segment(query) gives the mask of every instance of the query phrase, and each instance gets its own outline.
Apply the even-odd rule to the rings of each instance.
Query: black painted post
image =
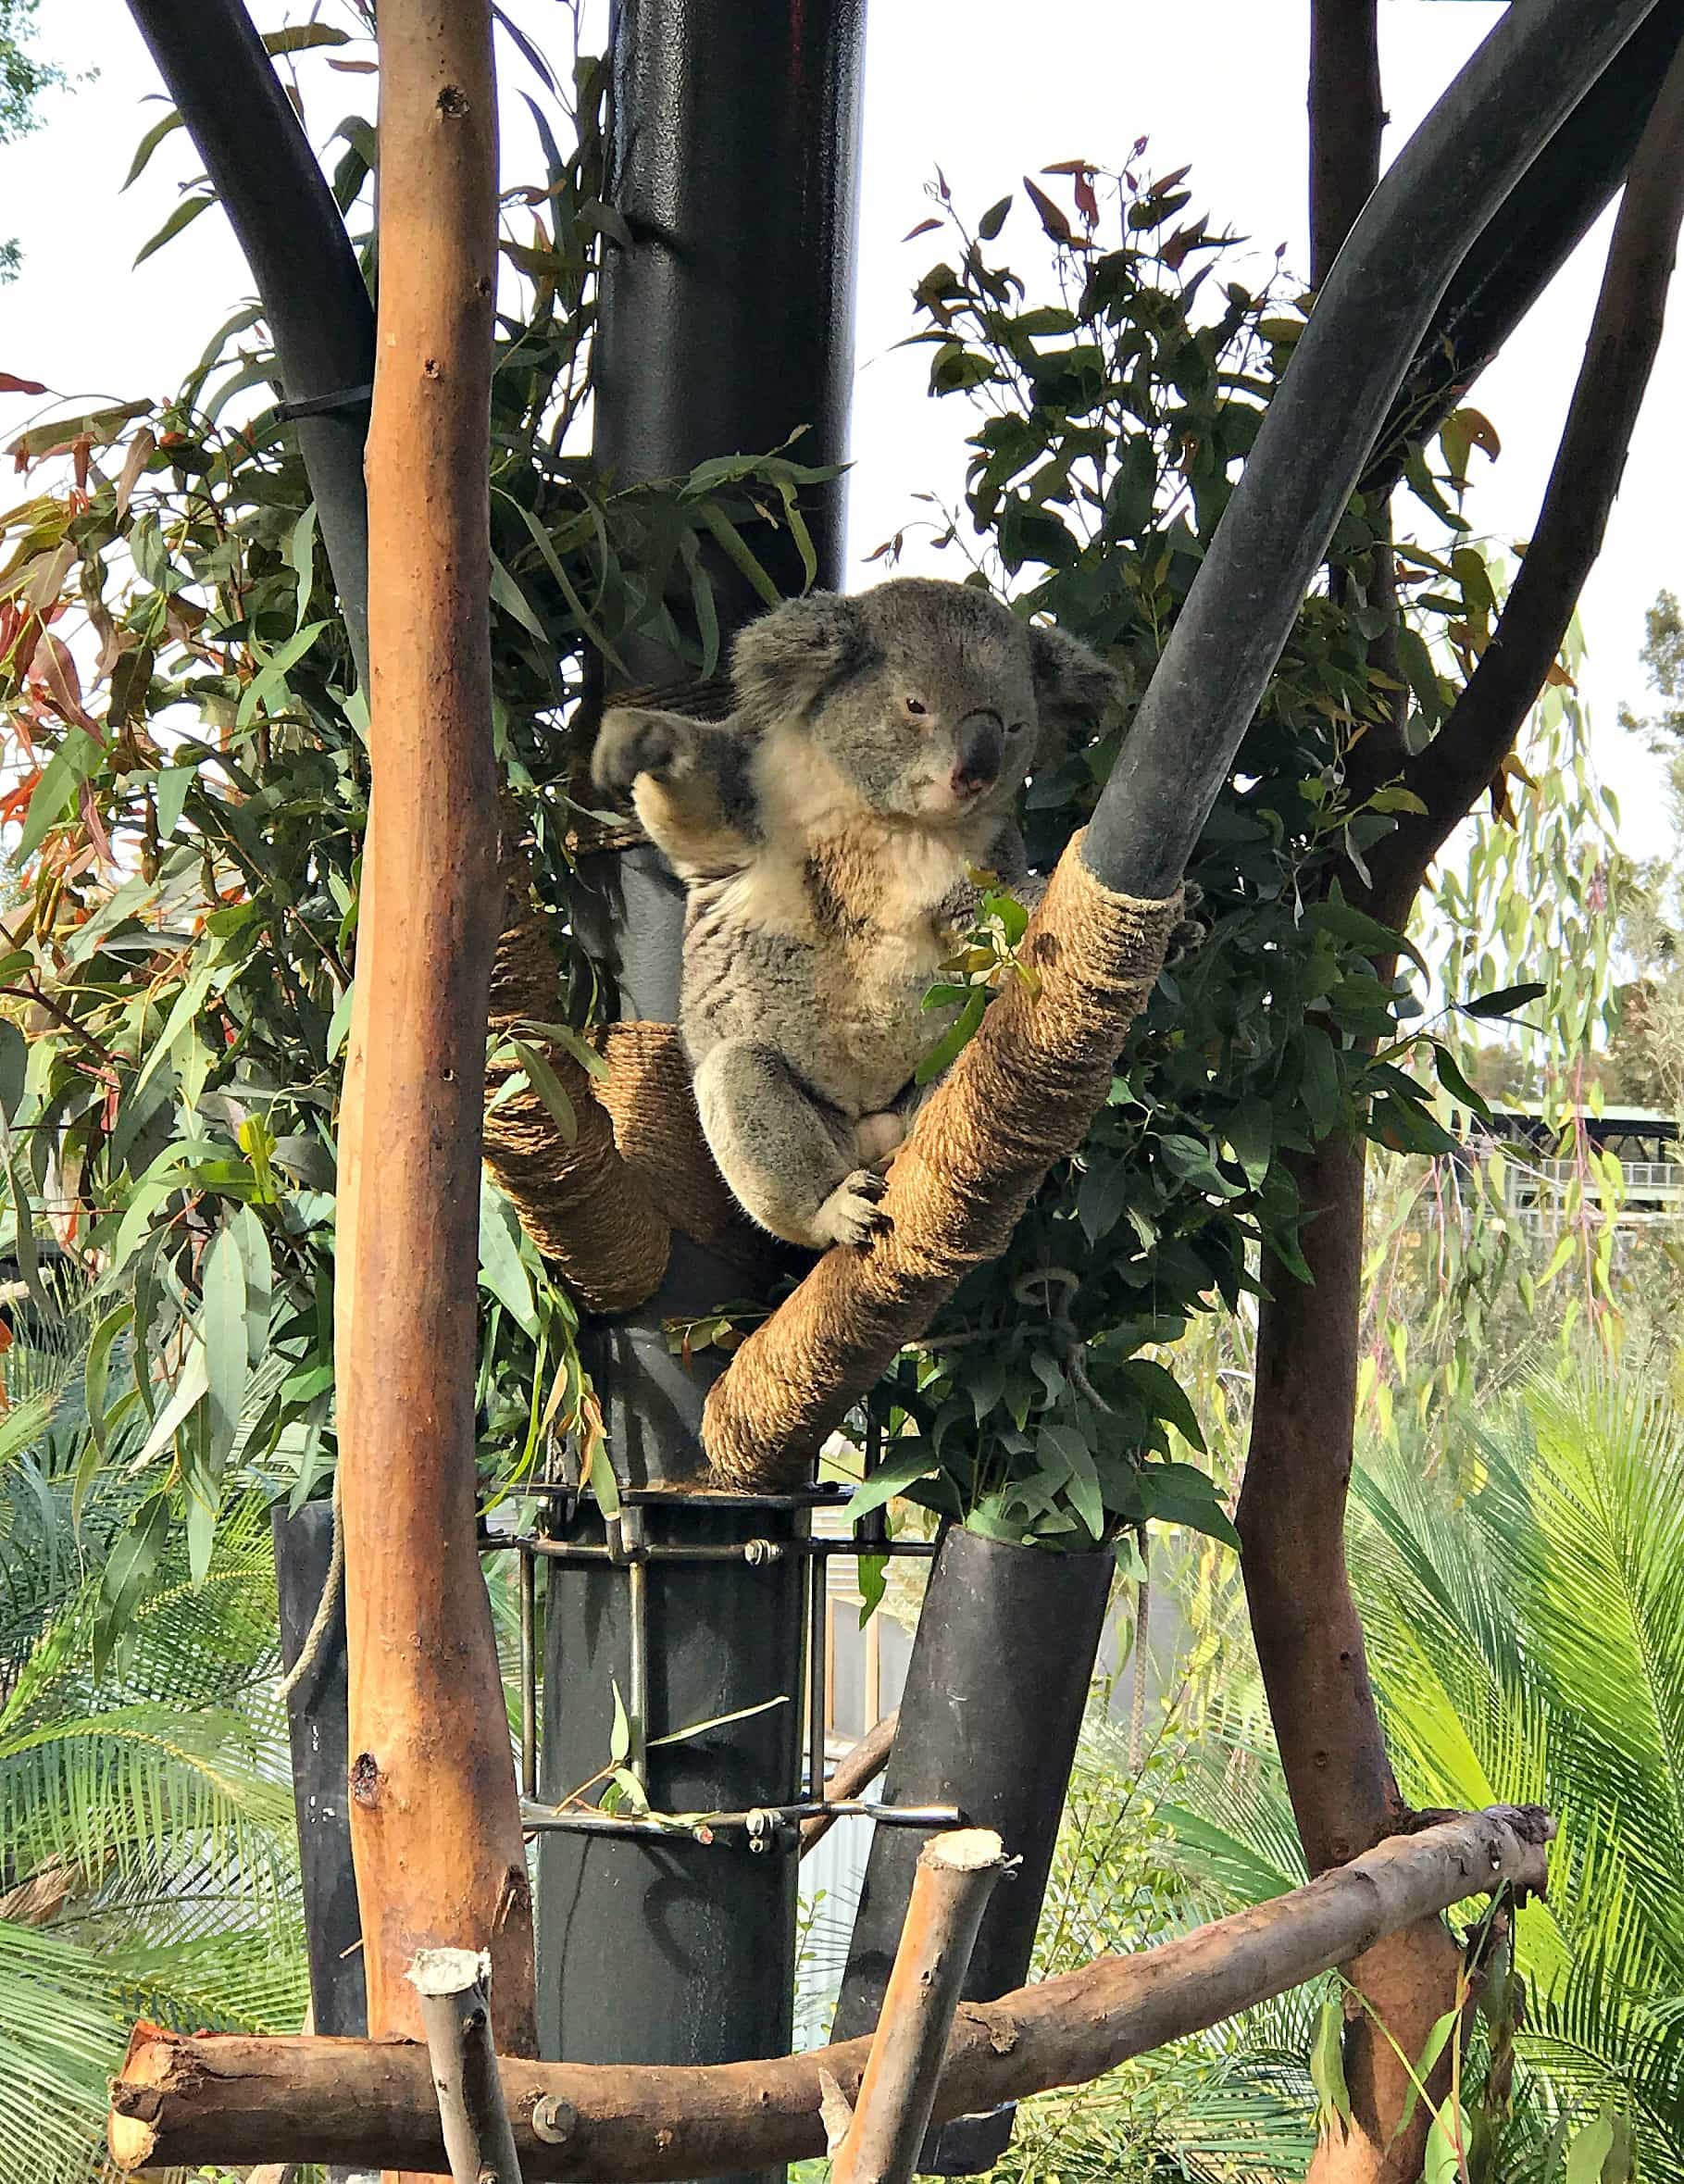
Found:
[[[242,0],[130,0],[130,7],[248,261],[273,339],[282,388],[318,509],[321,536],[337,587],[359,679],[367,679],[367,519],[361,461],[375,360],[372,302],[331,191]]]
[[[611,482],[678,477],[717,455],[771,453],[804,426],[795,458],[817,466],[843,460],[852,364],[853,230],[864,0],[625,0],[615,20],[612,201],[632,232],[632,247],[607,246],[596,358],[596,462]],[[551,1833],[541,1838],[537,1900],[541,2046],[568,2060],[699,2064],[784,2053],[791,2042],[796,1907],[793,1840],[761,1851]],[[647,1563],[635,1583],[619,1566],[556,1563],[548,1566],[543,1749],[544,1793],[564,1795],[604,1764],[614,1680],[627,1692],[637,1592],[646,1619],[649,1735],[780,1697],[773,1710],[648,1755],[648,1787],[662,1810],[734,1809],[792,1799],[799,1788],[805,1557],[749,1563]],[[677,1238],[667,1281],[647,1307],[593,1329],[596,1367],[617,1468],[642,1489],[693,1482],[701,1465],[697,1430],[712,1351],[687,1367],[670,1354],[664,1322],[743,1294],[743,1276]],[[682,897],[653,850],[593,859],[574,914],[580,933],[614,971],[623,1017],[676,1019]],[[729,1509],[660,1499],[640,1513],[649,1541],[692,1545],[762,1537],[785,1549],[804,1529],[800,1513],[743,1500]],[[823,585],[841,582],[843,503],[841,481],[815,492],[806,511]],[[767,531],[754,545],[786,593],[801,589],[800,564],[787,535]],[[756,606],[731,570],[717,569],[721,624],[737,627]],[[667,680],[677,665],[646,646],[630,660],[639,679]],[[567,1528],[569,1537],[603,1537],[589,1513]]]

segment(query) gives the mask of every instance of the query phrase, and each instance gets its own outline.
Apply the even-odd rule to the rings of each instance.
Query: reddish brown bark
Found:
[[[1108,1958],[986,2004],[959,2005],[932,2112],[938,2122],[1104,2074],[1118,2064],[1298,1985],[1425,1913],[1503,1885],[1541,1888],[1550,1823],[1542,1813],[1504,1810],[1459,1818],[1381,1845],[1349,1867],[1157,1948]],[[113,2090],[108,2139],[119,2169],[243,2163],[266,2156],[368,2166],[393,2160],[432,2174],[444,2164],[439,2117],[425,2048],[399,2042],[179,2035],[142,2025]],[[855,2096],[872,2042],[867,2037],[792,2057],[696,2068],[576,2065],[501,2059],[502,2089],[527,2179],[592,2178],[594,2184],[648,2184],[768,2165],[822,2153],[824,2080]]]
[[[356,1014],[342,1133],[337,1361],[350,1676],[350,1816],[363,1928],[370,2033],[418,2033],[417,1997],[403,1975],[422,1947],[489,1949],[493,1960],[497,2045],[527,2053],[534,2040],[530,1913],[518,1800],[491,1617],[475,1541],[474,1382],[481,1096],[489,980],[501,905],[490,698],[489,395],[495,251],[496,132],[489,0],[381,0],[381,268],[377,373],[368,454],[371,805],[357,942]]]
[[[1378,55],[1376,0],[1312,0],[1309,89],[1311,284],[1320,288],[1344,239],[1378,181],[1383,111]]]
[[[1260,1317],[1254,1429],[1239,1518],[1253,1626],[1295,1815],[1312,1871],[1350,1855],[1396,1825],[1401,1807],[1367,1679],[1361,1627],[1346,1568],[1343,1530],[1353,1452],[1363,1240],[1364,1146],[1341,1136],[1295,1164],[1308,1220],[1303,1246],[1316,1280],[1308,1289],[1278,1273]],[[1556,655],[1601,541],[1658,342],[1684,197],[1684,60],[1675,62],[1633,163],[1576,393],[1536,531],[1491,644],[1450,718],[1420,757],[1399,768],[1390,735],[1371,736],[1357,755],[1372,780],[1400,769],[1427,807],[1376,849],[1370,907],[1396,930],[1404,925],[1431,859],[1485,788],[1524,723]],[[1429,2111],[1416,2101],[1410,2128],[1398,2131],[1413,2082],[1402,2056],[1419,2058],[1435,2021],[1454,2003],[1458,1950],[1436,1916],[1396,1932],[1345,1967],[1355,1994],[1345,2049],[1353,2128],[1322,2142],[1311,2171],[1313,2184],[1403,2184],[1419,2175]],[[1373,0],[1320,0],[1311,107],[1320,146],[1317,246],[1323,274],[1336,244],[1327,224],[1336,201],[1355,212],[1373,180],[1351,126],[1353,114],[1379,122],[1357,17],[1373,15]],[[1341,49],[1353,72],[1352,97],[1342,101],[1332,56]],[[1451,2069],[1448,2051],[1428,2088],[1436,2099]],[[1347,161],[1344,183],[1323,170]]]
[[[1306,1218],[1301,1243],[1315,1283],[1307,1287],[1277,1269],[1260,1315],[1252,1438],[1237,1518],[1253,1631],[1299,1833],[1313,1874],[1340,1865],[1386,1835],[1407,1816],[1390,1763],[1367,1672],[1363,1629],[1349,1578],[1345,1548],[1346,1501],[1352,1466],[1363,1248],[1365,1146],[1341,1133],[1293,1162]],[[1396,1932],[1344,1967],[1360,2003],[1350,2019],[1344,2061],[1354,2121],[1349,2133],[1323,2140],[1311,2170],[1312,2178],[1405,2180],[1419,2175],[1428,2115],[1398,2136],[1412,2078],[1391,2040],[1413,2061],[1422,2053],[1433,2024],[1453,2004],[1459,1951],[1436,1915]],[[1371,2010],[1392,2037],[1378,2032]]]

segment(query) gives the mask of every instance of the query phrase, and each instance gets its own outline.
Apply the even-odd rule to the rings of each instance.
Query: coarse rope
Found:
[[[331,1541],[330,1561],[314,1616],[292,1667],[281,1678],[280,1691],[283,1703],[288,1702],[314,1670],[325,1648],[343,1588],[344,1563],[344,1536],[341,1512],[341,1473],[336,1463],[331,1500]]]
[[[523,855],[513,848],[505,853],[509,904],[493,972],[489,1023],[498,1053],[487,1068],[483,1149],[486,1167],[514,1206],[527,1235],[589,1310],[605,1314],[628,1311],[653,1295],[665,1272],[675,1228],[750,1273],[765,1262],[769,1247],[735,1204],[709,1153],[696,1111],[690,1067],[677,1026],[638,1021],[596,1026],[583,1035],[605,1063],[605,1075],[596,1076],[571,1050],[532,1028],[555,1017],[560,975]],[[546,1062],[570,1107],[573,1130],[569,1138],[509,1041],[518,1037]],[[518,1074],[530,1080],[506,1090]]]
[[[1109,890],[1081,860],[1079,834],[1063,855],[1017,952],[1030,977],[1011,980],[927,1104],[892,1166],[884,1207],[894,1226],[862,1249],[832,1249],[767,1322],[746,1339],[706,1399],[702,1438],[714,1479],[736,1491],[780,1491],[802,1479],[821,1444],[970,1269],[999,1257],[1031,1195],[1054,1162],[1077,1151],[1107,1092],[1129,1026],[1149,997],[1181,916],[1182,896],[1146,902]]]

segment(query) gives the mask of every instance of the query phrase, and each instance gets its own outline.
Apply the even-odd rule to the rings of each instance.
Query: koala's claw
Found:
[[[640,774],[659,775],[671,766],[677,752],[677,739],[669,723],[660,718],[629,709],[606,713],[592,758],[592,778],[598,789],[627,794]]]
[[[864,1167],[852,1172],[826,1199],[814,1219],[814,1234],[821,1245],[839,1244],[861,1247],[876,1235],[892,1230],[892,1218],[881,1210],[879,1203],[888,1189],[884,1177]]]

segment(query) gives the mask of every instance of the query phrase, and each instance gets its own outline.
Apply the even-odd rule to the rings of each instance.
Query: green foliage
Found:
[[[83,1299],[29,1327],[5,1358],[10,1406],[0,1431],[0,2032],[8,2061],[0,2081],[0,2184],[82,2184],[103,2136],[106,2085],[137,2015],[179,2026],[293,2031],[307,2001],[283,1719],[274,1683],[273,1561],[266,1506],[248,1493],[226,1516],[204,1576],[195,1582],[182,1537],[168,1541],[134,1588],[119,1641],[101,1673],[101,1633],[109,1628],[111,1555],[146,1488],[119,1466],[92,1466],[77,1396],[92,1323]],[[122,1439],[121,1454],[132,1458],[139,1426]]]
[[[923,1352],[904,1357],[873,1400],[892,1437],[884,1484],[993,1535],[1076,1549],[1155,1516],[1232,1539],[1218,1496],[1193,1457],[1205,1453],[1199,1421],[1165,1354],[1205,1314],[1241,1316],[1261,1287],[1303,1279],[1297,1193],[1285,1156],[1343,1127],[1411,1154],[1445,1153],[1451,1142],[1411,1059],[1455,1071],[1453,1054],[1419,1052],[1419,956],[1362,908],[1369,854],[1415,799],[1386,780],[1358,798],[1348,787],[1350,757],[1366,734],[1403,707],[1411,749],[1427,740],[1490,633],[1495,587],[1455,508],[1470,445],[1495,438],[1472,413],[1446,429],[1441,471],[1416,447],[1408,473],[1444,542],[1406,547],[1405,690],[1371,655],[1389,617],[1368,588],[1384,512],[1355,500],[1338,528],[1326,582],[1307,600],[1191,867],[1203,938],[1167,970],[1133,1030],[1082,1154],[1053,1172],[1003,1258],[968,1278]],[[1074,218],[1036,184],[1029,202],[1054,247],[1050,283],[1040,296],[986,247],[1011,221],[1013,200],[993,206],[973,232],[940,191],[936,218],[955,247],[917,286],[933,396],[958,394],[976,409],[965,512],[951,512],[936,544],[971,557],[972,573],[1099,647],[1139,692],[1158,660],[1304,322],[1298,299],[1224,278],[1226,240],[1191,212],[1181,175],[1153,181],[1066,161]],[[1039,759],[1027,801],[1030,857],[1044,870],[1091,810],[1127,730],[1126,719]],[[999,968],[980,953],[967,980],[994,984]]]
[[[1463,1428],[1478,1458],[1465,1493],[1428,1477],[1414,1454],[1371,1443],[1355,1475],[1352,1559],[1388,1741],[1404,1795],[1417,1806],[1470,1809],[1510,1800],[1541,1802],[1560,1817],[1548,1900],[1517,1915],[1511,1975],[1491,1983],[1465,2089],[1471,2180],[1558,2184],[1570,2149],[1598,2143],[1605,2117],[1650,2179],[1684,2178],[1684,1865],[1678,1827],[1684,1775],[1684,1426],[1629,1374],[1616,1383],[1583,1362],[1574,1378],[1538,1379]],[[1266,1899],[1303,1878],[1280,1767],[1268,1742],[1252,1734],[1241,1661],[1227,1654],[1239,1706],[1191,1750],[1166,1807],[1175,1864],[1212,1914]]]
[[[332,1456],[331,1301],[336,1133],[368,791],[365,714],[293,434],[257,393],[276,370],[261,314],[248,306],[218,330],[180,394],[32,426],[12,447],[33,492],[0,520],[0,693],[22,765],[0,812],[20,877],[0,979],[30,1037],[0,1025],[0,1142],[12,1249],[26,1258],[49,1204],[62,1238],[102,1267],[104,1326],[90,1360],[96,1437],[145,1420],[135,1465],[146,1487],[128,1554],[143,1571],[184,1524],[195,1577],[205,1576],[222,1500],[253,1479],[296,1500],[316,1490]],[[576,452],[588,382],[601,229],[603,69],[582,57],[565,93],[534,52],[544,98],[530,101],[546,162],[540,180],[505,195],[527,239],[505,233],[492,408],[493,734],[505,788],[532,832],[541,881],[557,903],[569,868],[579,707],[589,645],[613,659],[630,631],[654,633],[711,671],[719,640],[703,542],[772,592],[756,553],[774,520],[811,560],[800,494],[820,474],[778,453],[707,464],[688,480],[616,492]],[[578,1317],[489,1180],[481,1215],[480,1408],[489,1465],[505,1483],[526,1468],[546,1432],[587,1427],[594,1415],[573,1341]],[[373,128],[356,115],[340,124],[335,191],[356,231],[372,195]],[[595,968],[574,948],[557,978],[562,1038],[599,1000]],[[294,60],[343,34],[319,25],[291,39]],[[142,144],[137,174],[170,119]]]

